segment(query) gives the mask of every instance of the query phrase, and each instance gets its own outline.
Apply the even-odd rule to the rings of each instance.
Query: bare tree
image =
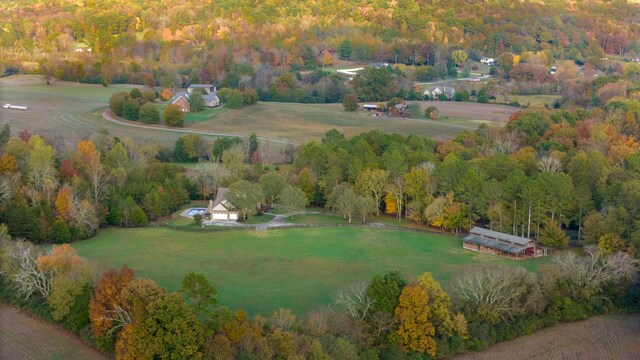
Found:
[[[274,311],[269,319],[271,324],[285,331],[287,331],[291,329],[295,323],[296,317],[291,310],[283,308],[279,308],[278,310]]]
[[[548,172],[554,174],[562,172],[562,165],[560,161],[557,157],[551,156],[543,156],[538,159],[538,169],[542,172]]]
[[[360,282],[352,285],[347,289],[340,291],[337,296],[336,302],[340,305],[344,307],[352,318],[360,320],[364,320],[373,309],[374,299],[367,295],[366,289],[368,285],[364,282]]]
[[[457,279],[454,289],[459,296],[480,315],[493,322],[512,318],[525,310],[527,298],[536,283],[534,274],[527,271],[523,268],[513,268],[493,267],[477,271],[468,272]]]
[[[22,240],[18,240],[10,243],[5,243],[3,251],[6,255],[6,259],[1,270],[3,274],[10,279],[18,293],[28,299],[32,295],[36,293],[43,298],[47,298],[52,290],[52,281],[54,274],[39,268],[36,260],[39,255],[34,248],[29,242]]]
[[[566,252],[562,255],[554,258],[551,266],[556,268],[559,278],[563,280],[562,282],[568,289],[574,298],[582,298],[594,296],[601,292],[604,286],[611,283],[615,283],[627,279],[631,279],[638,271],[637,267],[640,261],[632,258],[628,253],[619,252],[608,256],[594,249],[587,249],[587,256],[579,256],[572,252]]]

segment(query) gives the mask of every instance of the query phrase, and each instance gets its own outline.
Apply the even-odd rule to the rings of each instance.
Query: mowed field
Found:
[[[481,352],[453,357],[457,360],[539,360],[562,359],[588,360],[615,359],[624,360],[629,359],[640,359],[640,313],[631,315],[610,315],[594,317],[580,322],[560,324],[513,340],[497,344]]]
[[[100,360],[109,358],[85,344],[75,336],[55,326],[33,318],[21,311],[11,306],[0,303],[0,359],[5,360],[64,360],[68,359],[81,360]]]
[[[188,114],[186,130],[227,133],[247,136],[253,133],[263,137],[293,140],[299,143],[312,139],[319,139],[328,131],[335,128],[349,136],[374,129],[389,133],[411,134],[446,139],[454,137],[463,130],[475,130],[482,122],[502,125],[517,108],[499,105],[449,102],[418,102],[422,109],[434,104],[440,111],[440,120],[374,117],[368,112],[345,113],[341,104],[260,103],[237,110],[223,109],[206,110],[202,113]],[[113,93],[131,90],[131,85],[112,85],[108,87],[68,82],[52,81],[50,85],[42,84],[42,77],[31,75],[19,75],[0,79],[0,102],[29,106],[28,112],[0,108],[0,122],[8,122],[15,133],[25,128],[33,133],[50,134],[59,134],[69,137],[84,138],[101,128],[108,129],[112,135],[120,137],[128,136],[144,142],[152,142],[167,146],[173,145],[184,132],[132,127],[107,121],[101,115],[108,105],[108,101]],[[216,136],[205,136],[212,139]]]
[[[549,257],[520,261],[509,260],[461,249],[461,240],[456,237],[413,232],[381,230],[358,227],[324,227],[316,228],[259,231],[251,230],[216,232],[185,232],[166,228],[104,229],[93,239],[72,244],[81,256],[100,262],[104,268],[128,265],[140,276],[151,278],[170,291],[178,290],[183,277],[190,272],[202,272],[217,289],[220,303],[232,309],[244,309],[251,314],[268,314],[280,307],[289,308],[300,314],[321,306],[332,305],[338,291],[358,282],[368,282],[373,276],[395,269],[411,278],[429,271],[446,288],[455,276],[471,267],[487,264],[503,264],[509,266],[523,266],[531,270],[549,261]]]

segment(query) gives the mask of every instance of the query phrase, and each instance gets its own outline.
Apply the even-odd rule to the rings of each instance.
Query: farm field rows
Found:
[[[241,134],[247,136],[254,132],[260,136],[293,140],[301,142],[322,137],[326,132],[334,128],[349,136],[374,129],[389,133],[412,134],[437,138],[451,138],[465,130],[474,130],[482,123],[504,123],[517,108],[499,105],[447,102],[418,102],[422,109],[434,104],[440,111],[440,120],[408,119],[374,117],[368,112],[345,113],[340,104],[259,103],[239,110],[215,109],[187,116],[187,130]],[[146,128],[136,128],[110,122],[102,118],[102,112],[108,105],[109,98],[113,93],[131,90],[131,85],[112,85],[108,87],[67,82],[52,81],[50,85],[43,85],[37,76],[12,76],[0,80],[0,96],[2,102],[29,106],[29,111],[0,109],[0,121],[9,123],[15,133],[25,128],[34,133],[60,135],[82,139],[102,128],[109,130],[111,135],[121,137],[128,136],[144,142],[152,142],[171,147],[183,133]],[[216,137],[205,136],[212,139]]]
[[[21,311],[6,304],[0,303],[0,359],[7,360],[58,360],[69,359],[80,360],[87,359],[95,360],[108,359],[98,351],[89,347],[76,337],[66,331],[44,322],[33,318]]]
[[[428,271],[446,288],[450,280],[469,266],[478,266],[484,264],[501,264],[509,266],[523,266],[532,270],[547,262],[548,258],[520,261],[507,260],[462,249],[460,239],[455,237],[411,232],[379,230],[357,227],[324,227],[318,228],[260,231],[186,232],[164,228],[104,229],[93,239],[72,244],[81,256],[98,261],[106,268],[128,265],[140,276],[151,278],[172,292],[178,290],[183,277],[190,272],[201,272],[218,289],[219,303],[234,309],[244,309],[251,314],[268,314],[280,307],[289,308],[300,314],[318,307],[333,304],[334,297],[339,290],[361,281],[368,282],[374,275],[397,269],[411,278]]]
[[[560,324],[513,340],[497,344],[481,352],[454,357],[455,360],[517,360],[521,359],[534,360],[567,359],[593,360],[606,359],[640,359],[640,314],[631,315],[610,315],[594,317],[580,322]]]

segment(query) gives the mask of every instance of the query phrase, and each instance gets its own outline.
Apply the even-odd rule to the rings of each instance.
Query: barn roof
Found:
[[[514,254],[518,254],[525,250],[525,246],[505,242],[472,234],[468,234],[463,240],[465,242],[476,244],[491,248],[500,250]]]
[[[533,240],[521,237],[499,232],[486,229],[478,227],[473,227],[470,232],[471,235],[474,235],[497,240],[523,246],[529,244]]]

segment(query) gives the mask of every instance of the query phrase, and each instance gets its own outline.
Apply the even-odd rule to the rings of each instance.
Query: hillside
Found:
[[[224,82],[235,87],[252,80],[252,88],[268,87],[274,75],[286,70],[314,69],[329,65],[339,58],[362,61],[388,61],[396,63],[429,65],[446,70],[451,67],[451,52],[458,49],[468,52],[470,60],[479,60],[480,56],[498,56],[503,53],[543,52],[547,59],[596,60],[609,55],[635,54],[640,50],[638,42],[640,15],[637,4],[620,1],[523,1],[503,0],[430,2],[414,0],[392,1],[259,1],[150,1],[7,0],[0,7],[3,24],[0,34],[0,72],[33,71],[49,72],[57,77],[88,82],[154,82],[165,85],[178,82]]]

